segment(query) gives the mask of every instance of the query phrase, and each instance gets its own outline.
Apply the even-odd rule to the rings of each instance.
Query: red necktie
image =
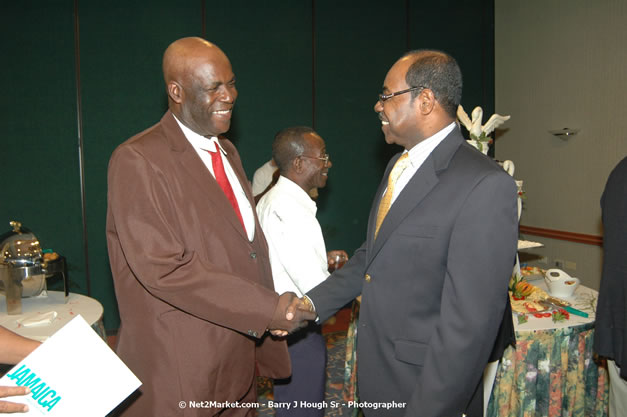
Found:
[[[245,232],[246,230],[240,210],[237,201],[230,183],[226,175],[219,146],[216,144],[217,152],[208,151],[212,159],[212,165],[215,178],[230,202],[242,225]]]

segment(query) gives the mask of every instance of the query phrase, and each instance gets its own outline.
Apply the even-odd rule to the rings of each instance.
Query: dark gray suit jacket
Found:
[[[603,272],[599,295],[595,328],[594,349],[596,353],[614,360],[621,369],[621,377],[627,381],[627,232],[627,157],[615,167],[609,177],[601,201],[604,230],[604,249]]]
[[[517,226],[516,189],[513,179],[493,161],[465,143],[456,127],[434,150],[400,194],[382,224],[377,239],[373,238],[377,210],[390,170],[400,155],[396,155],[389,163],[372,205],[366,241],[345,266],[309,293],[322,321],[361,292],[362,300],[357,338],[358,384],[360,400],[373,403],[394,401],[407,404],[403,408],[364,410],[367,415],[438,417],[460,416],[467,406],[482,376],[504,314],[509,279],[511,275],[517,247]]]

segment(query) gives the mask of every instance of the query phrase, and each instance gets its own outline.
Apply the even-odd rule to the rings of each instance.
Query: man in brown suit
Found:
[[[234,75],[228,58],[218,47],[200,38],[183,38],[171,44],[164,53],[163,66],[169,109],[159,123],[126,141],[115,150],[109,163],[108,188],[107,242],[121,320],[117,353],[143,383],[139,397],[123,412],[123,416],[207,416],[219,413],[223,416],[251,415],[255,412],[242,404],[256,402],[255,367],[262,376],[285,378],[291,374],[285,342],[270,338],[266,330],[290,331],[313,317],[293,309],[298,300],[293,293],[278,295],[274,293],[267,245],[254,211],[253,197],[236,149],[231,142],[218,136],[229,129],[232,110],[237,94]],[[200,402],[203,408],[197,408],[193,402]]]

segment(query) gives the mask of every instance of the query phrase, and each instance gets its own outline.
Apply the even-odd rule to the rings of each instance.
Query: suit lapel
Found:
[[[373,244],[372,257],[376,256],[391,234],[395,232],[400,224],[415,207],[419,205],[424,198],[439,181],[434,169],[432,157],[428,157],[401,192],[396,199],[382,223],[377,237]]]
[[[254,200],[252,193],[252,189],[247,186],[248,180],[243,170],[240,169],[241,165],[241,161],[234,159],[234,146],[230,141],[226,142],[229,144],[224,143],[225,139],[220,136],[220,142],[223,147],[228,150],[227,154],[226,156],[237,177],[246,196],[249,202],[253,208],[255,207]]]
[[[389,175],[395,163],[403,153],[399,153],[392,157],[386,168],[382,179],[375,195],[375,198],[373,202],[369,216],[367,231],[367,252],[371,254],[375,241],[374,236],[376,225],[376,220],[380,203],[387,185]]]
[[[161,121],[164,126],[164,130],[172,148],[178,154],[177,161],[182,170],[186,171],[200,189],[205,201],[209,204],[215,206],[215,211],[223,214],[233,228],[244,238],[249,240],[231,204],[221,188],[213,176],[209,171],[192,146],[186,138],[171,113],[168,111]],[[241,175],[235,167],[232,159],[229,160],[241,183]]]
[[[254,198],[252,194],[252,189],[249,185],[248,179],[243,169],[241,162],[238,158],[235,158],[236,152],[235,147],[231,142],[224,138],[220,138],[221,145],[227,150],[227,158],[230,164],[233,169],[250,205],[254,219],[254,226],[255,228],[254,239],[256,239],[261,229],[258,226],[258,221],[255,208]],[[247,233],[241,228],[241,224],[233,211],[242,235],[247,239],[248,239]],[[241,206],[240,211],[244,209]]]
[[[377,197],[370,214],[368,235],[369,239],[368,249],[370,262],[377,255],[387,240],[398,228],[401,223],[420,203],[439,182],[438,173],[447,168],[451,159],[463,140],[456,127],[434,150],[426,159],[405,187],[397,197],[381,225],[378,236],[374,240],[374,228],[379,204],[386,186],[389,174],[394,164],[401,154],[395,156],[389,165],[383,180],[377,193]]]

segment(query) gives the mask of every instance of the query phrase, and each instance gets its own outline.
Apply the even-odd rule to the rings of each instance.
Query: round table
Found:
[[[528,321],[519,323],[515,313],[513,318],[516,332],[516,348],[508,347],[498,365],[486,415],[490,417],[517,416],[540,416],[555,417],[565,415],[579,417],[606,416],[608,401],[608,377],[605,368],[598,366],[594,359],[593,350],[594,324],[598,292],[580,285],[573,297],[564,300],[571,302],[572,307],[590,314],[588,318],[570,314],[570,320],[555,322],[550,318],[536,318],[532,314],[527,315]],[[544,281],[531,282],[546,291]]]
[[[59,291],[47,291],[47,295],[22,299],[22,314],[16,315],[8,315],[5,296],[0,293],[0,325],[22,336],[40,341],[44,341],[67,323],[79,313],[102,338],[106,340],[106,335],[102,321],[103,313],[103,307],[97,300],[80,294],[70,293],[66,303],[64,299],[64,293]],[[57,316],[50,323],[26,327],[19,323],[25,319],[35,317],[53,311],[57,312]]]
[[[563,298],[563,300],[569,302],[571,306],[588,314],[587,318],[578,315],[570,314],[570,318],[567,320],[555,322],[550,317],[544,318],[539,318],[535,317],[531,314],[527,314],[528,321],[524,323],[519,323],[517,315],[514,313],[514,327],[516,332],[525,332],[556,329],[562,329],[595,322],[596,303],[598,296],[598,292],[590,288],[580,285],[572,296],[568,298]],[[543,279],[529,282],[544,291],[548,292],[547,286]]]

